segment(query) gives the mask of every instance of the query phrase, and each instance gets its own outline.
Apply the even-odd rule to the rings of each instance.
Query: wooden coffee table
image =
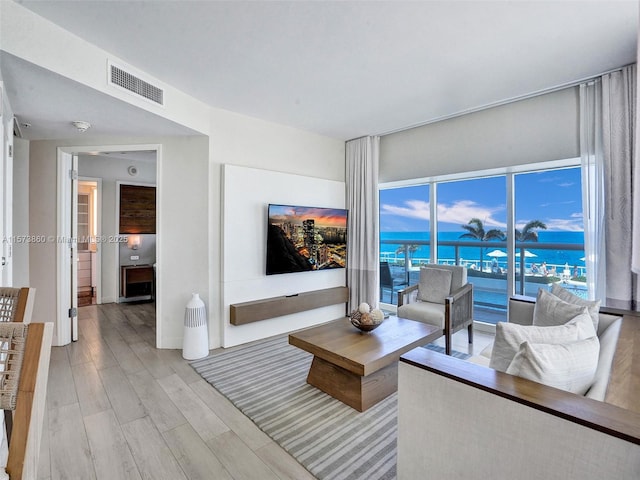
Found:
[[[443,335],[441,328],[415,321],[392,316],[384,321],[377,329],[367,333],[361,332],[345,318],[290,334],[288,343],[315,355],[307,378],[307,382],[357,410],[363,412],[397,390],[397,378],[398,360],[401,355],[414,348],[431,342]]]

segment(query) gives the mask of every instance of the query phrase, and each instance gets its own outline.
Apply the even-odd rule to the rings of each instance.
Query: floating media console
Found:
[[[348,287],[334,287],[326,289],[299,293],[300,294],[275,297],[230,305],[230,323],[234,325],[241,325],[271,318],[277,317],[341,303],[346,303],[348,300]]]

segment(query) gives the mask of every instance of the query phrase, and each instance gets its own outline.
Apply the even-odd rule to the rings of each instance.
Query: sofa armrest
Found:
[[[477,478],[517,478],[521,479],[562,478],[598,479],[605,478],[635,478],[640,467],[640,414],[635,412],[543,385],[454,358],[419,348],[404,354],[400,359],[398,395],[398,480],[418,479],[426,470],[435,478],[468,478],[471,472]]]
[[[592,399],[604,401],[611,374],[614,356],[616,351],[619,336],[622,323],[622,318],[620,317],[602,332],[598,335],[600,342],[600,346],[598,364],[593,384],[584,396]]]
[[[509,299],[508,306],[508,321],[512,323],[523,325],[532,325],[533,321],[533,314],[535,306],[535,298],[523,296],[513,296]]]

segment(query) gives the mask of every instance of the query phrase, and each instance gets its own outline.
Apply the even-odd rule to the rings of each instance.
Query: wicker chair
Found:
[[[0,405],[5,413],[5,425],[8,447],[6,471],[0,467],[0,473],[4,475],[8,474],[12,480],[32,480],[37,477],[48,377],[49,364],[53,332],[53,322],[31,324],[35,292],[34,288],[14,288],[0,287]],[[20,421],[13,424],[13,415]]]
[[[419,321],[441,327],[445,338],[445,351],[447,355],[451,354],[451,335],[467,326],[469,343],[473,343],[473,285],[467,282],[467,271],[465,267],[429,264],[420,268],[420,283],[409,287],[398,292],[398,303],[397,316],[403,318]],[[450,271],[449,284],[435,285],[428,283],[433,278],[429,270]],[[440,291],[440,300],[430,300],[434,295],[429,294],[431,289]],[[428,301],[423,300],[428,297]]]
[[[25,287],[21,288],[5,287],[0,287],[0,406],[4,411],[5,427],[8,441],[10,441],[13,423],[13,412],[16,407],[16,398],[22,362],[22,354],[27,333],[26,324],[30,324],[34,297],[35,289]]]
[[[0,287],[0,322],[15,322],[30,323],[35,293],[35,289],[26,287],[19,288],[7,287]]]

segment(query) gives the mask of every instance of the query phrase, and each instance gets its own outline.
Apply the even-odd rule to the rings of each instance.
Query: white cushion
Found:
[[[538,326],[552,326],[563,325],[583,312],[586,307],[569,303],[564,301],[542,288],[539,288],[537,298],[534,308],[533,317],[533,325]]]
[[[598,331],[599,315],[599,309],[601,304],[601,300],[592,301],[583,299],[574,294],[557,284],[552,284],[551,293],[562,300],[569,303],[582,306],[587,308],[592,319],[596,332]]]
[[[444,329],[445,307],[443,304],[438,304],[423,302],[417,302],[415,303],[410,303],[402,306],[397,309],[397,317],[404,318],[430,324]]]
[[[420,273],[420,278],[418,290],[418,299],[425,302],[444,304],[445,298],[450,294],[452,273],[448,270],[432,268],[421,268]]]
[[[513,324],[499,321],[496,326],[496,333],[490,360],[490,368],[505,372],[520,348],[522,343],[526,341],[535,343],[558,344],[572,342],[595,336],[595,331],[586,307],[582,308],[582,313],[563,325],[545,327]]]
[[[481,356],[487,359],[488,360],[491,358],[494,345],[494,342],[490,342],[479,354],[479,356]],[[488,366],[488,361],[487,364]]]
[[[548,344],[524,342],[508,368],[507,373],[577,394],[584,395],[591,385],[597,368],[599,352],[599,342],[596,336],[590,338],[566,344]]]

